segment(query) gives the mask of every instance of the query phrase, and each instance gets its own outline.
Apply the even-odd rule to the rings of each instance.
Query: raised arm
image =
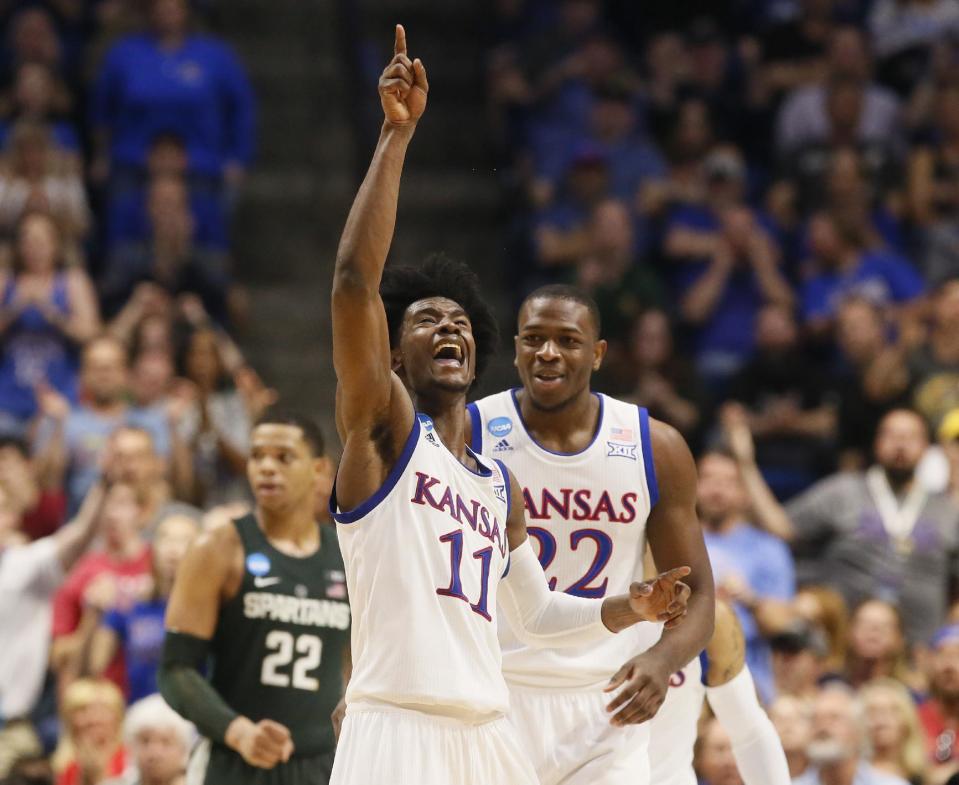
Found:
[[[618,725],[642,723],[654,716],[664,700],[671,675],[682,668],[703,650],[713,634],[715,603],[712,573],[695,507],[697,478],[694,461],[684,440],[671,426],[652,419],[650,430],[659,497],[647,521],[647,537],[657,569],[669,571],[685,565],[692,569],[686,582],[691,590],[684,624],[674,629],[667,628],[656,644],[625,663],[609,684],[608,690],[623,689],[607,708],[617,712]]]
[[[405,30],[397,25],[394,56],[380,78],[379,91],[385,119],[370,167],[353,203],[338,247],[332,290],[333,356],[338,385],[336,420],[344,438],[344,459],[338,491],[339,500],[351,506],[364,500],[380,483],[384,476],[372,477],[367,484],[359,481],[360,465],[354,473],[350,465],[356,462],[368,470],[373,456],[366,454],[374,432],[389,424],[390,439],[386,449],[395,456],[412,427],[413,409],[400,380],[392,373],[389,335],[384,307],[378,290],[394,231],[400,181],[406,150],[425,107],[428,88],[425,69],[419,60],[412,61],[407,57]],[[384,454],[382,441],[376,445],[385,465],[391,456]]]

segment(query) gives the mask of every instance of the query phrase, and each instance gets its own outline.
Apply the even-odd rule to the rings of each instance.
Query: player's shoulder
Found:
[[[488,447],[497,443],[511,433],[514,428],[514,419],[518,417],[514,403],[515,389],[510,388],[485,396],[467,404],[465,420],[465,439],[475,452],[486,452]]]
[[[696,483],[695,462],[686,440],[676,428],[660,420],[649,418],[648,423],[650,449],[660,489],[664,485],[674,488]]]
[[[235,559],[237,552],[243,549],[242,541],[233,520],[210,527],[203,532],[190,544],[187,554],[192,560],[208,564],[213,568],[228,566]]]

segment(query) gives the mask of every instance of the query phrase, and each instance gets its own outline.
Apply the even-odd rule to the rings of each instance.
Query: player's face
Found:
[[[299,427],[285,424],[264,424],[256,427],[252,434],[250,456],[247,463],[248,479],[259,506],[270,511],[280,511],[297,506],[306,497],[313,498],[320,460],[314,456]]]
[[[438,390],[455,393],[466,393],[475,379],[475,344],[470,321],[463,308],[453,301],[442,297],[433,297],[414,302],[407,309],[401,331],[399,351],[394,354],[394,370],[405,375],[408,384],[414,393],[427,395]]]
[[[586,305],[571,300],[558,298],[538,298],[527,302],[520,311],[518,322],[518,333],[515,339],[515,364],[525,391],[534,407],[547,411],[560,409],[588,391],[592,372],[599,369],[606,352],[606,342],[598,339],[595,324]]]

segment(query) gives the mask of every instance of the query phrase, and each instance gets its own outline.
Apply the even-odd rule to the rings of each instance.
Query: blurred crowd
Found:
[[[179,560],[196,534],[248,508],[250,498],[244,472],[251,423],[276,397],[247,363],[231,336],[245,323],[246,299],[231,272],[229,229],[233,205],[255,152],[255,105],[247,74],[229,47],[208,29],[210,3],[179,0],[0,0],[0,781],[7,783],[135,783],[163,785],[181,781],[193,731],[155,695],[164,610]]]
[[[699,457],[699,507],[720,595],[734,603],[747,637],[749,665],[781,731],[797,782],[819,783],[819,768],[845,752],[912,783],[943,783],[959,765],[959,496],[959,2],[955,0],[748,0],[654,4],[604,0],[499,0],[491,17],[486,62],[488,111],[507,204],[510,273],[519,296],[547,282],[578,283],[598,300],[609,351],[596,388],[641,404],[682,432]],[[698,757],[700,776],[711,785],[739,784],[721,726],[704,725]]]

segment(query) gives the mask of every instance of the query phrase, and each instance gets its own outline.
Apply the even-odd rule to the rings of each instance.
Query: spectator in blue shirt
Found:
[[[664,177],[666,170],[665,161],[657,149],[645,139],[638,129],[638,120],[634,96],[627,86],[615,82],[603,86],[596,91],[590,112],[590,128],[585,136],[561,133],[554,139],[545,140],[534,153],[538,182],[534,190],[538,198],[552,195],[575,155],[585,142],[591,143],[601,150],[609,163],[610,195],[629,201],[635,197],[640,186],[645,180]]]
[[[101,284],[101,293],[107,313],[113,315],[120,311],[138,285],[144,282],[155,283],[171,295],[195,294],[200,297],[207,312],[222,324],[228,320],[227,303],[232,282],[229,269],[229,259],[223,251],[199,248],[195,242],[196,228],[191,212],[186,184],[181,178],[167,176],[156,178],[150,185],[148,195],[148,213],[150,224],[150,235],[142,241],[118,247],[110,256]]]
[[[242,68],[225,45],[211,37],[190,32],[187,0],[152,0],[151,29],[147,33],[123,37],[109,50],[95,88],[91,110],[98,143],[98,170],[141,170],[146,166],[148,149],[153,139],[161,132],[176,132],[185,142],[191,172],[224,177],[229,184],[238,181],[252,156],[254,137],[254,112],[252,91]]]
[[[889,251],[864,247],[862,239],[842,225],[830,213],[818,213],[810,222],[809,239],[813,260],[812,275],[805,282],[801,291],[801,309],[804,320],[816,333],[823,334],[830,329],[840,303],[849,296],[867,300],[880,307],[903,306],[917,299],[924,293],[925,285],[920,275],[907,260]]]
[[[107,254],[121,246],[143,242],[149,238],[151,231],[148,203],[150,185],[159,179],[171,177],[186,183],[189,191],[189,208],[195,225],[194,240],[196,246],[203,249],[228,250],[227,218],[220,192],[219,182],[213,178],[195,175],[190,176],[186,149],[183,140],[175,134],[162,133],[152,141],[147,158],[147,170],[143,173],[131,173],[127,176],[113,178],[106,208],[104,232],[104,246]]]
[[[43,385],[71,399],[76,397],[77,365],[77,347],[92,338],[101,328],[95,291],[85,272],[78,267],[66,268],[61,235],[55,222],[45,213],[29,213],[21,221],[18,228],[13,270],[0,273],[0,338],[3,342],[3,350],[0,354],[0,409],[4,419],[23,423],[37,412],[36,387]]]
[[[790,605],[795,593],[794,565],[788,549],[779,539],[754,527],[746,519],[750,501],[739,464],[729,453],[711,451],[700,457],[697,507],[713,569],[718,596],[732,602],[742,625],[746,643],[746,659],[764,703],[774,698],[770,650],[767,638],[786,628],[793,616]]]
[[[159,665],[164,633],[164,615],[177,569],[188,547],[199,533],[198,519],[181,514],[173,514],[163,519],[158,525],[152,545],[152,593],[128,609],[108,608],[102,615],[99,627],[95,628],[88,649],[87,670],[94,676],[101,676],[118,652],[122,649],[129,689],[128,704],[157,692],[156,673]]]
[[[702,233],[703,249],[709,253],[705,261],[687,263],[678,273],[680,312],[684,320],[695,328],[696,362],[703,377],[715,385],[722,385],[741,368],[754,349],[755,341],[753,325],[761,307],[772,302],[789,308],[793,300],[792,290],[780,269],[780,253],[771,236],[757,224],[754,213],[745,207],[733,207],[723,212],[720,232]]]

